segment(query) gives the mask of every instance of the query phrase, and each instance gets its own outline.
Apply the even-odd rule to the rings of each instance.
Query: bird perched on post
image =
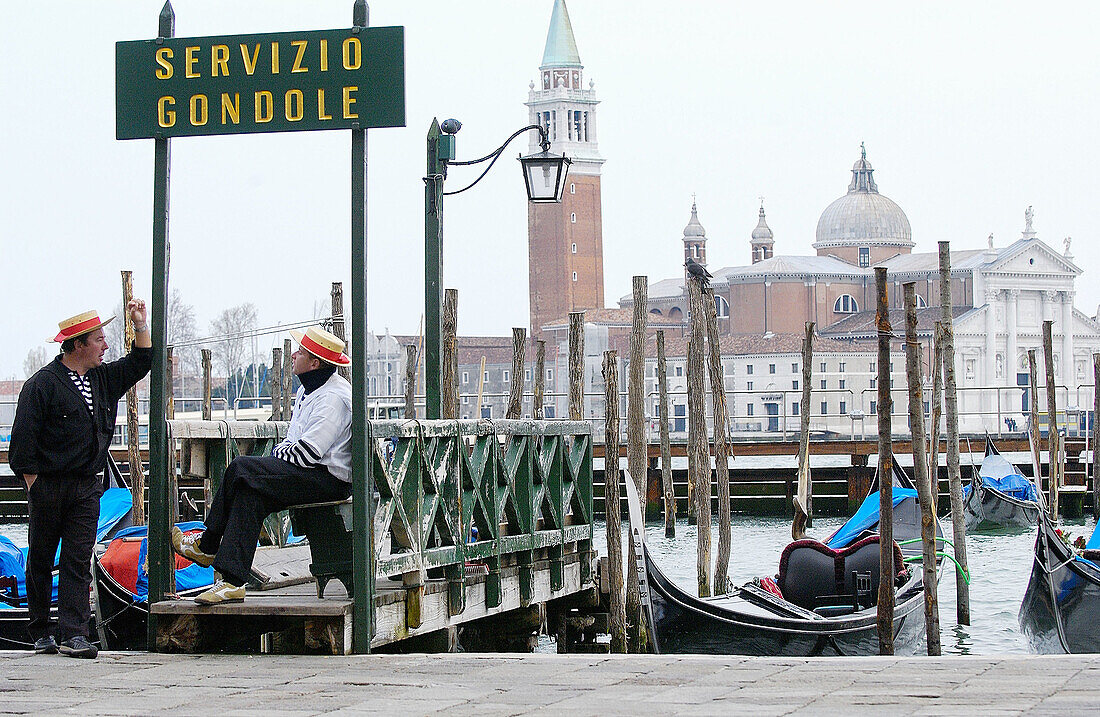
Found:
[[[709,279],[713,277],[704,266],[696,262],[690,257],[688,257],[685,266],[688,273],[690,275],[700,282],[700,285],[705,288],[709,285]]]

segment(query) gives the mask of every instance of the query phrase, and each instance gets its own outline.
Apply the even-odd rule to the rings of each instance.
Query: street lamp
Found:
[[[536,124],[529,125],[516,131],[497,148],[482,158],[455,162],[455,135],[462,127],[457,119],[447,119],[441,124],[434,118],[427,136],[427,173],[425,177],[425,337],[424,350],[426,418],[440,419],[442,400],[440,393],[442,286],[442,198],[466,191],[476,185],[489,171],[512,140],[532,129],[539,133],[541,152],[519,158],[523,172],[528,201],[536,203],[560,202],[571,160],[564,155],[554,155],[549,152],[550,142],[543,127]],[[459,190],[444,192],[443,187],[448,165],[469,166],[489,161],[489,165],[472,182]]]

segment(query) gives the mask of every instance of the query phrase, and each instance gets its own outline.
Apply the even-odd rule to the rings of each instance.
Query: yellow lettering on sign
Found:
[[[325,39],[320,39],[320,71],[324,72],[328,70],[328,41]]]
[[[345,86],[343,89],[343,119],[355,119],[359,117],[358,113],[353,113],[351,110],[351,106],[356,103],[356,99],[351,97],[351,92],[358,92],[358,86]]]
[[[229,72],[228,63],[230,51],[227,45],[214,45],[211,49],[211,77],[225,76],[229,77]]]
[[[246,45],[242,43],[240,47],[245,68],[246,74],[250,76],[254,74],[257,65],[260,46],[257,43],[253,48],[251,56]]]
[[[240,97],[239,93],[234,93],[232,98],[226,93],[221,93],[221,125],[227,124],[227,117],[231,120],[233,124],[239,124],[240,118],[240,113],[239,109]]]
[[[255,123],[265,123],[270,122],[273,118],[273,97],[271,91],[257,91],[255,94]]]
[[[304,115],[304,97],[302,91],[297,89],[291,89],[286,92],[284,99],[284,113],[287,120],[293,122],[302,120]]]
[[[271,70],[272,74],[279,74],[279,46],[278,42],[271,42]]]
[[[345,70],[356,70],[361,66],[362,54],[361,43],[359,39],[355,37],[345,39],[342,47],[343,53],[343,66]]]
[[[320,88],[318,90],[318,120],[331,120],[332,116],[326,112],[325,103],[325,93],[324,89]]]
[[[164,47],[158,49],[155,53],[155,60],[159,67],[155,74],[158,79],[170,79],[173,75],[173,67],[170,61],[173,56],[173,52],[171,48]]]
[[[175,99],[170,96],[164,96],[159,99],[157,104],[158,114],[158,122],[160,127],[165,128],[170,128],[174,126],[176,121],[176,114],[174,110],[166,109],[170,106],[175,106]]]
[[[190,122],[192,126],[202,126],[206,124],[208,120],[208,98],[202,94],[192,95],[189,103],[190,115]]]
[[[188,78],[196,78],[201,76],[195,69],[198,62],[197,53],[200,48],[197,46],[193,46],[185,48],[185,76]]]
[[[308,41],[292,41],[292,46],[298,49],[292,68],[292,73],[301,73],[308,72],[308,68],[306,68],[301,65],[306,49]]]

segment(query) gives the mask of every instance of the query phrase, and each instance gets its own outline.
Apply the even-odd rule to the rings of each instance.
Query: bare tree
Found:
[[[211,348],[215,359],[224,370],[227,381],[233,376],[241,366],[245,353],[249,346],[250,334],[256,328],[257,316],[256,307],[251,303],[245,303],[225,310],[210,324],[210,334],[221,338]]]
[[[46,365],[52,358],[44,346],[39,346],[30,350],[24,360],[23,367],[25,377],[29,378],[42,367]]]

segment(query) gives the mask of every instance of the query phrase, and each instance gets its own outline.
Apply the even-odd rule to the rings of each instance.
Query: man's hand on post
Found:
[[[148,320],[146,306],[145,302],[140,299],[131,299],[126,307],[134,326],[135,334],[135,346],[142,348],[148,348],[152,346],[151,335]]]

